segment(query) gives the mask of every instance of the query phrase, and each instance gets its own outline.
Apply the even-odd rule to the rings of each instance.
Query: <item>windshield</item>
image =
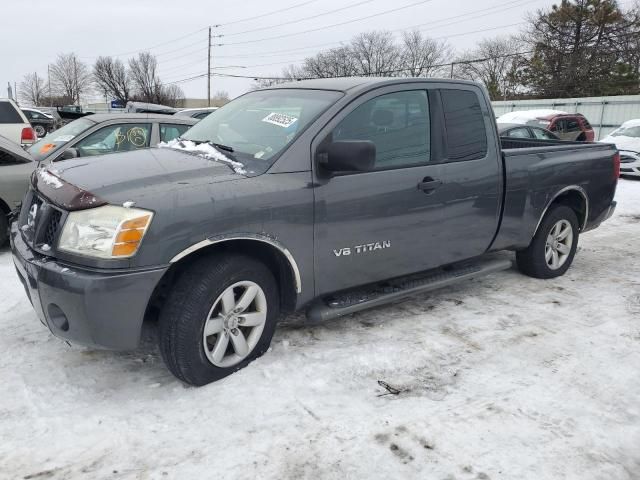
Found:
[[[71,140],[95,125],[95,122],[84,118],[80,118],[69,123],[63,127],[55,131],[50,133],[31,146],[28,151],[36,161],[42,160]]]
[[[613,132],[612,131],[611,136],[624,136],[629,137],[640,138],[640,124],[635,126],[621,127]]]
[[[277,155],[281,151],[319,115],[338,99],[343,94],[333,91],[290,89],[282,89],[251,92],[229,103],[213,112],[185,133],[181,138],[197,142],[209,142],[233,149],[233,156],[242,157],[237,160],[252,159],[266,161]]]

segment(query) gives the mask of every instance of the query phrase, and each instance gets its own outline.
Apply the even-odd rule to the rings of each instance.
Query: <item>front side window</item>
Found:
[[[168,142],[179,137],[185,133],[191,126],[190,125],[176,124],[160,124],[160,140],[163,142]]]
[[[344,118],[332,131],[332,141],[351,140],[368,140],[374,143],[376,151],[375,169],[397,168],[423,164],[430,161],[430,124],[428,96],[425,90],[416,90],[391,93],[374,98],[362,104]]]
[[[479,159],[485,157],[487,153],[487,140],[484,119],[478,97],[473,91],[448,89],[441,91],[441,95],[445,120],[448,155],[448,161],[463,161]]]
[[[508,137],[517,138],[531,138],[529,134],[529,132],[527,128],[521,127],[523,128],[515,128],[508,131],[507,134]]]
[[[268,162],[287,147],[306,127],[331,105],[337,101],[343,94],[335,91],[284,88],[280,89],[254,91],[240,97],[217,109],[215,115],[209,115],[188,130],[181,138],[198,143],[206,142],[223,146],[222,149],[239,162],[250,161]]]
[[[80,157],[92,156],[120,152],[130,151],[149,147],[151,128],[151,124],[118,124],[104,127],[89,135],[74,145]]]

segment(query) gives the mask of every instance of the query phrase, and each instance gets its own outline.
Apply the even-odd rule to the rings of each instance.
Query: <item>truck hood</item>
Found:
[[[62,180],[111,203],[142,200],[152,194],[167,193],[178,188],[186,188],[207,184],[243,179],[248,176],[236,173],[229,165],[194,154],[166,148],[155,148],[142,150],[68,160],[50,166],[47,170]]]

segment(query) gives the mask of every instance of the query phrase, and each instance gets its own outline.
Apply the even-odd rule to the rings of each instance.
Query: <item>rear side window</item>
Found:
[[[191,127],[190,125],[174,124],[160,124],[160,140],[163,142],[167,142],[177,138],[183,134]]]
[[[543,129],[533,128],[532,128],[535,138],[539,139],[543,139],[554,140],[556,139],[552,134]]]
[[[463,161],[479,159],[485,157],[487,153],[487,138],[483,115],[477,95],[473,91],[463,90],[447,90],[441,91],[446,130],[446,135],[448,150],[448,161]]]
[[[0,101],[0,124],[7,124],[24,123],[22,118],[11,103],[6,101]]]
[[[572,118],[567,120],[567,131],[570,132],[575,132],[580,131],[580,126],[578,121],[576,118]]]
[[[430,129],[428,96],[425,90],[418,91],[403,91],[382,95],[363,103],[345,117],[335,128],[332,133],[332,141],[349,140],[368,140],[374,143],[376,147],[375,169],[383,169],[407,167],[427,163],[430,159]]]

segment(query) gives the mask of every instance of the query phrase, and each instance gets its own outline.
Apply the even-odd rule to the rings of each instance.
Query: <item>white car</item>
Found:
[[[621,162],[620,174],[624,176],[629,176],[640,177],[640,119],[634,119],[623,123],[620,127],[601,140],[604,143],[614,143],[620,152]]]
[[[30,146],[38,140],[37,136],[31,124],[25,115],[12,99],[0,99],[0,135],[24,147]]]

